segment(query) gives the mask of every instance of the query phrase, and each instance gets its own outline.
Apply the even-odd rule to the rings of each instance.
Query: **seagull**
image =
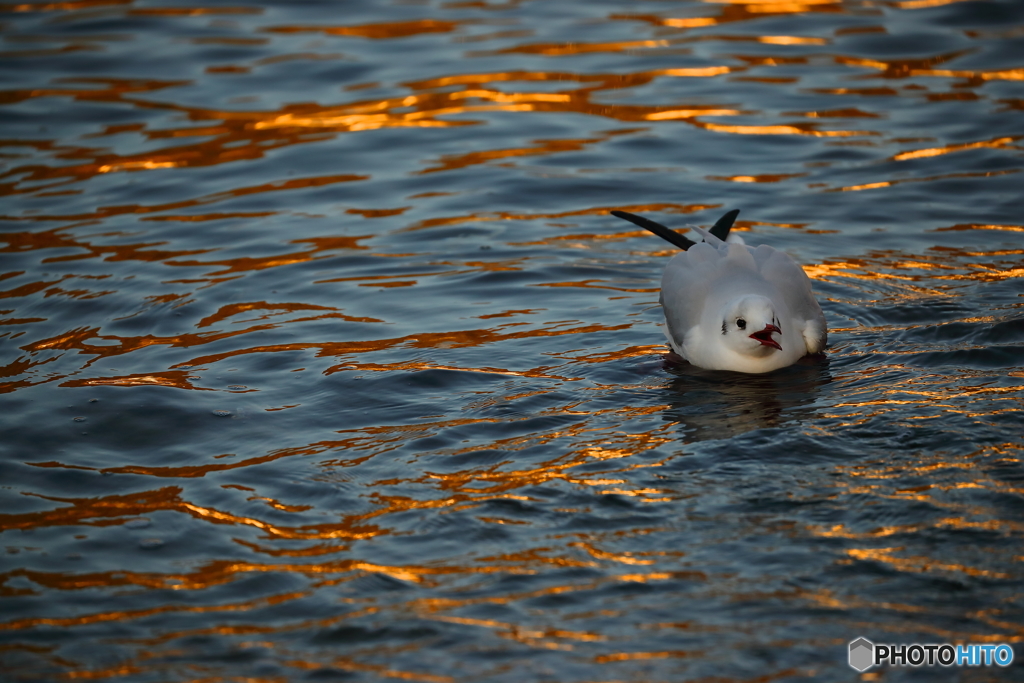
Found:
[[[738,236],[728,237],[739,210],[732,210],[724,215],[710,230],[688,225],[704,238],[700,244],[652,220],[623,211],[612,211],[611,214],[645,228],[683,250],[669,261],[662,276],[660,301],[666,320],[665,333],[672,351],[700,368],[748,373],[765,373],[791,365],[804,356],[821,352],[827,343],[827,326],[823,313],[812,292],[810,280],[799,265],[788,255],[767,245],[750,248]]]

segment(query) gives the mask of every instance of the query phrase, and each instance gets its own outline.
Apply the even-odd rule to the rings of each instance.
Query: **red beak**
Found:
[[[754,333],[748,336],[764,345],[773,347],[779,350],[782,348],[779,343],[774,340],[771,336],[773,332],[781,333],[781,329],[773,324],[767,324],[763,330]]]

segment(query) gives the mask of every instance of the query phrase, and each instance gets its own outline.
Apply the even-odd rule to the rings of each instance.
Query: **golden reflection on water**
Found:
[[[1007,147],[1024,136],[1005,136],[989,140],[970,143],[953,144],[937,148],[930,148],[904,152],[893,156],[892,160],[897,161],[938,156],[944,154],[972,149],[987,148],[996,148]],[[1019,146],[1012,146],[1016,149],[1023,149]]]
[[[430,19],[422,19],[413,21],[376,23],[356,26],[345,26],[335,27],[313,26],[306,27],[296,26],[284,26],[263,28],[262,30],[273,33],[292,33],[315,32],[329,35],[352,36],[371,39],[389,39],[400,38],[427,33],[447,33],[455,30],[460,26],[470,22],[448,21],[442,21]]]
[[[818,177],[833,161],[745,167],[695,175],[727,189],[772,191],[805,182],[817,193],[895,190],[908,183],[999,178],[1020,169],[903,172],[904,167],[983,152],[1019,153],[1024,135],[984,133],[951,142],[931,128],[914,137],[895,137],[885,97],[916,98],[927,106],[973,102],[982,88],[1024,80],[1024,68],[947,68],[968,49],[917,59],[886,59],[839,53],[844,35],[889,34],[885,25],[842,25],[825,34],[796,23],[802,15],[853,17],[863,9],[838,0],[711,0],[686,6],[695,16],[612,14],[604,20],[656,31],[649,37],[583,40],[540,39],[523,27],[475,35],[486,20],[425,18],[323,25],[275,20],[252,37],[189,36],[189,44],[214,48],[273,48],[297,36],[339,41],[352,53],[389,41],[442,39],[452,44],[518,41],[504,47],[463,53],[462,69],[440,75],[412,69],[382,97],[375,82],[348,83],[317,102],[207,107],[177,102],[177,92],[199,80],[80,77],[0,93],[0,105],[57,102],[173,115],[154,124],[119,120],[73,140],[18,140],[33,154],[4,157],[0,196],[78,197],[93,183],[222,167],[225,172],[347,135],[490,125],[493,115],[598,118],[615,128],[549,137],[495,136],[416,158],[401,174],[424,184],[381,198],[376,170],[231,181],[231,190],[187,189],[175,198],[112,204],[100,194],[66,212],[58,201],[1,217],[20,224],[64,223],[2,232],[2,253],[42,267],[0,293],[0,300],[95,302],[131,290],[114,275],[133,263],[169,268],[160,284],[187,288],[146,294],[112,323],[199,302],[201,289],[341,257],[365,259],[366,267],[309,271],[308,284],[335,287],[329,304],[249,288],[209,307],[186,333],[113,333],[91,318],[61,329],[50,307],[2,321],[49,331],[16,342],[24,354],[0,369],[5,394],[50,382],[63,389],[110,390],[119,398],[147,388],[199,398],[245,394],[253,400],[266,389],[222,389],[202,377],[226,361],[309,352],[292,373],[375,380],[447,372],[493,382],[424,407],[420,415],[361,426],[342,415],[327,437],[292,428],[285,441],[235,452],[196,443],[188,458],[169,462],[114,454],[112,464],[65,452],[23,458],[33,473],[132,477],[123,492],[76,496],[20,491],[34,500],[32,511],[0,514],[5,533],[73,529],[85,537],[163,514],[215,531],[228,548],[153,569],[56,570],[25,564],[0,574],[0,597],[46,597],[66,591],[112,596],[191,591],[187,601],[155,596],[156,606],[66,609],[59,615],[7,618],[0,631],[30,633],[174,615],[204,615],[189,627],[142,627],[150,637],[120,638],[139,649],[118,666],[90,669],[40,648],[64,677],[100,679],[154,672],[152,658],[189,657],[189,637],[246,637],[284,654],[289,669],[314,672],[328,665],[377,677],[440,682],[459,678],[379,663],[379,658],[430,647],[378,645],[315,659],[288,638],[375,616],[393,624],[413,617],[480,630],[527,648],[578,653],[615,679],[629,662],[700,661],[710,656],[704,645],[676,649],[622,640],[626,621],[639,631],[755,632],[756,624],[722,625],[697,613],[690,622],[644,621],[610,592],[574,608],[540,607],[540,600],[685,581],[698,600],[760,601],[841,611],[880,610],[927,617],[931,608],[830,588],[762,587],[707,559],[717,544],[752,535],[835,543],[822,553],[835,567],[878,566],[898,575],[1012,581],[1017,574],[980,556],[954,557],[919,542],[930,533],[984,532],[1017,538],[1024,528],[984,496],[1020,496],[1021,486],[982,472],[982,463],[1020,461],[1019,443],[996,443],[967,455],[913,451],[910,460],[820,464],[832,487],[791,496],[812,495],[865,515],[818,523],[796,512],[747,514],[731,486],[701,471],[674,478],[664,473],[681,460],[701,458],[700,443],[791,430],[823,439],[860,426],[965,419],[977,430],[1021,409],[1020,387],[980,373],[932,370],[901,376],[926,345],[892,345],[885,334],[911,333],[957,322],[990,327],[1003,320],[991,312],[956,311],[940,323],[886,316],[880,309],[959,303],[966,287],[1011,282],[1024,275],[1018,248],[935,247],[918,252],[842,248],[836,257],[802,261],[805,272],[830,293],[825,308],[839,317],[831,369],[767,385],[715,385],[658,364],[664,348],[632,310],[613,324],[584,312],[563,313],[547,300],[578,289],[598,304],[655,305],[657,279],[552,274],[486,309],[467,311],[445,329],[392,328],[396,314],[359,309],[352,300],[373,290],[441,300],[464,278],[529,273],[544,265],[535,252],[562,250],[604,263],[659,259],[673,252],[623,244],[647,233],[592,223],[613,209],[678,218],[724,208],[722,196],[678,197],[624,204],[599,197],[536,209],[463,203],[457,172],[491,170],[629,143],[665,125],[761,144],[762,135],[821,146],[822,153],[878,150],[856,175]],[[214,229],[230,221],[337,218],[292,205],[233,205],[350,186],[362,189],[355,205],[338,202],[334,214],[381,228],[282,238],[271,253],[227,254],[227,244],[182,238],[172,230]],[[495,539],[476,552],[415,562],[373,560],[376,541],[427,535],[463,512]],[[531,228],[500,245],[500,256],[464,257],[423,241],[389,253],[382,237],[430,239],[430,231],[502,221]],[[3,5],[6,12],[115,11],[137,16],[262,15],[263,7],[141,8],[126,0]],[[225,83],[289,61],[344,62],[347,53],[288,43],[288,51],[202,66],[203,78]],[[1018,625],[997,609],[970,615],[991,632],[941,630],[924,620],[913,625],[952,639],[1021,643]],[[803,88],[816,103],[760,109],[745,84],[782,91],[811,78],[813,69],[828,70],[830,87]],[[243,599],[207,591],[257,576],[296,576],[305,587]],[[272,480],[304,466],[326,481],[343,482],[330,501],[307,499]],[[238,417],[242,426],[320,406],[307,396],[268,400]],[[735,231],[838,236],[844,226],[743,220]],[[551,526],[549,516],[588,516],[609,500],[636,516],[616,527],[604,516],[592,528]],[[147,351],[182,350],[171,362],[125,372],[97,366]],[[1024,226],[979,218],[931,229],[936,233],[1021,233]],[[893,504],[926,506],[935,516],[909,521],[871,517],[869,508]],[[392,599],[358,586],[376,576],[423,590]],[[13,59],[104,48],[94,35],[51,50],[8,52]],[[585,69],[579,59],[643,57],[645,69]],[[556,573],[543,587],[509,588],[486,581]],[[329,617],[306,618],[302,601],[310,598],[349,610]],[[762,35],[752,22],[733,35],[726,27],[773,16],[795,22]],[[886,2],[887,11],[949,6],[959,0]],[[933,92],[911,79],[957,79],[954,92]],[[144,141],[146,152],[112,152],[119,135]],[[551,339],[534,360],[504,350]],[[546,510],[542,493],[570,491],[565,506]],[[149,234],[102,225],[119,218],[139,220]],[[263,618],[261,609],[288,604],[301,616]],[[520,5],[467,2],[442,6],[496,11]],[[37,552],[28,536],[7,546],[11,556]],[[340,332],[308,332],[301,324],[351,323]],[[869,98],[863,107],[836,106],[836,96]],[[499,619],[470,611],[485,606],[509,607]],[[707,44],[752,54],[696,54]],[[698,89],[723,82],[737,95],[708,94]],[[776,669],[756,679],[768,681],[802,673]],[[592,377],[623,368],[636,374],[609,380]],[[650,95],[691,84],[696,94]],[[718,525],[709,540],[697,528],[708,518]],[[850,360],[870,347],[871,367]],[[519,513],[512,505],[534,505],[544,513]],[[1007,110],[1022,108],[1020,99],[1000,99]],[[625,342],[594,342],[602,335],[621,335]],[[621,173],[640,172],[635,154]],[[727,498],[728,514],[706,501]],[[727,414],[701,418],[708,404]],[[970,339],[946,346],[984,348]],[[326,588],[357,586],[341,597]],[[433,199],[461,199],[426,210]],[[636,368],[659,365],[649,377]]]
[[[144,124],[111,125],[99,136],[131,132],[152,140],[175,140],[186,137],[207,137],[203,142],[121,157],[96,147],[64,148],[58,157],[82,163],[13,167],[0,176],[17,180],[0,185],[0,194],[40,193],[109,173],[149,171],[215,165],[257,159],[276,148],[322,141],[321,136],[397,127],[442,127],[472,125],[481,121],[450,116],[498,111],[579,114],[609,118],[622,122],[681,121],[717,133],[740,135],[789,135],[837,138],[881,136],[880,130],[820,129],[818,123],[730,124],[704,119],[752,114],[731,106],[708,104],[686,107],[593,103],[592,96],[603,91],[636,88],[663,78],[719,78],[754,68],[806,63],[805,57],[734,55],[747,65],[662,69],[623,74],[581,74],[553,71],[513,71],[451,76],[405,83],[413,94],[337,105],[289,104],[276,111],[230,111],[196,108],[137,97],[184,85],[186,81],[128,80],[109,78],[64,79],[79,87],[45,88],[4,92],[3,103],[12,104],[26,99],[54,97],[180,111],[191,123],[213,121],[217,124],[147,130]],[[962,50],[922,60],[876,60],[835,54],[838,66],[877,69],[879,78],[902,79],[919,76],[967,79],[978,84],[991,80],[1021,80],[1024,71],[1017,69],[989,71],[947,70],[933,68],[965,54]],[[326,183],[367,180],[369,176],[345,176],[299,179],[231,191],[166,205],[101,207],[92,213],[71,215],[8,215],[7,220],[94,220],[127,213],[158,213],[223,201],[247,194],[314,187]],[[311,31],[376,39],[398,39],[419,33],[450,32],[461,23],[425,19],[415,21],[339,27],[271,27],[263,29],[275,35]],[[552,154],[606,141],[607,137],[587,139],[544,140],[534,147],[474,151],[466,155],[448,156],[420,173],[449,171],[502,159]],[[839,2],[823,1],[790,3],[727,2],[720,19],[656,19],[659,24],[676,28],[717,23],[730,13],[729,22],[762,15],[842,10]],[[1020,136],[1002,136],[990,140],[901,152],[890,158],[900,161],[986,147],[1011,147]],[[553,81],[567,85],[561,92],[512,92],[495,87],[500,83]],[[754,36],[759,43],[774,45],[823,45],[821,38],[794,36]],[[874,117],[878,114],[848,108],[799,114],[814,119]],[[273,216],[273,212],[148,217],[152,220],[212,220],[234,216]],[[815,93],[897,95],[891,88],[814,88]],[[885,181],[841,187],[834,190],[873,189],[907,181]],[[578,42],[558,49],[575,53],[608,48]],[[38,150],[52,149],[51,141],[34,141]],[[703,36],[708,40],[734,40],[736,36]],[[931,181],[942,177],[969,177],[962,174],[909,180]],[[741,179],[764,176],[733,176],[735,182],[762,182]],[[520,47],[515,49],[544,53],[548,49]],[[607,134],[630,134],[634,128]],[[614,49],[626,49],[637,45],[623,44]],[[636,17],[612,15],[612,20]],[[754,78],[769,83],[771,78]]]
[[[104,148],[80,147],[60,152],[61,159],[85,160],[74,165],[14,167],[0,176],[21,179],[0,185],[0,194],[39,193],[104,174],[206,166],[254,160],[277,148],[323,141],[320,135],[359,132],[391,127],[441,127],[471,125],[480,122],[447,116],[497,111],[583,114],[630,122],[675,120],[720,133],[849,137],[879,135],[877,131],[819,130],[816,123],[777,125],[730,125],[701,120],[706,117],[736,116],[745,113],[732,107],[709,104],[683,108],[592,103],[591,96],[602,91],[638,87],[662,78],[713,78],[741,71],[746,67],[717,66],[713,67],[662,69],[623,75],[512,71],[449,77],[406,83],[415,94],[378,100],[365,100],[337,106],[286,105],[277,111],[259,112],[211,110],[145,100],[132,97],[188,84],[184,81],[128,81],[113,79],[81,78],[71,81],[83,87],[7,91],[2,98],[7,105],[34,98],[60,97],[83,101],[130,104],[142,108],[158,108],[181,112],[191,122],[220,121],[216,124],[146,131],[145,126],[110,126],[102,136],[133,132],[152,140],[175,140],[186,137],[207,137],[206,141],[126,156],[108,153]],[[91,220],[129,213],[153,213],[204,205],[254,193],[315,187],[327,183],[367,180],[368,176],[348,175],[290,180],[215,194],[165,205],[101,207],[93,214],[9,216],[5,219],[52,220]],[[424,173],[452,170],[499,159],[570,151],[608,138],[577,140],[550,140],[532,148],[484,151],[444,159],[442,164],[420,172]],[[580,87],[559,92],[508,92],[486,84],[555,80]],[[779,64],[781,58],[740,57],[751,65]],[[42,141],[34,143],[41,150],[49,149],[52,143]],[[635,131],[625,130],[608,133],[622,135]],[[177,220],[198,220],[202,218],[182,217]]]

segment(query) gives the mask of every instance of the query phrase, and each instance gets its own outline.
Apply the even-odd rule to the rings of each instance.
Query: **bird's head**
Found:
[[[724,342],[727,347],[740,354],[762,358],[782,348],[778,340],[772,335],[782,336],[779,322],[771,300],[762,295],[747,295],[732,301],[726,308],[721,327]]]

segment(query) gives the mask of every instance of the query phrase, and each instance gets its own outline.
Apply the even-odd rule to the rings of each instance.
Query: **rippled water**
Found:
[[[874,669],[861,676],[846,665],[847,643],[860,635],[878,642],[1015,643],[1023,660],[1024,362],[1022,179],[1024,140],[1024,3],[941,0],[493,1],[184,3],[171,0],[79,0],[0,5],[2,291],[0,664],[7,680],[220,681],[538,681],[1013,680],[1020,669]],[[623,208],[672,225],[709,224],[734,207],[746,242],[784,249],[806,267],[832,329],[826,359],[755,377],[666,365],[657,299],[660,273],[674,249],[606,212]]]

